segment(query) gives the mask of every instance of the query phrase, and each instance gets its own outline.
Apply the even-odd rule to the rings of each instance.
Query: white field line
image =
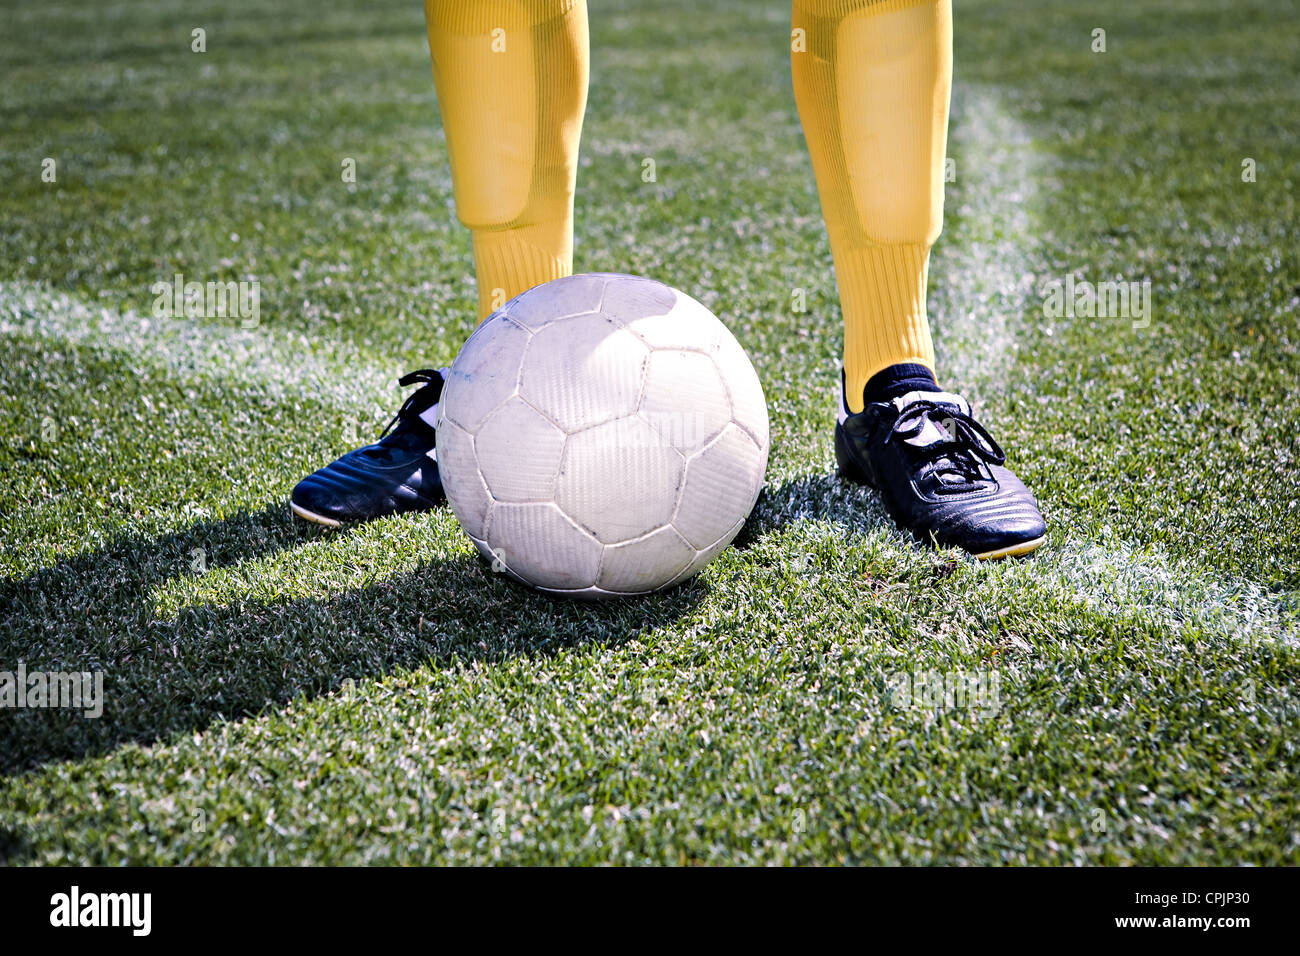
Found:
[[[1075,599],[1107,617],[1130,613],[1172,630],[1192,626],[1214,635],[1246,643],[1266,640],[1300,644],[1300,618],[1295,607],[1288,607],[1279,596],[1252,582],[1219,577],[1198,566],[1194,559],[1176,559],[1154,546],[1139,550],[1122,541],[1089,542],[1069,540],[1039,550],[1031,561],[1008,564],[988,570],[1000,583],[1038,592],[1057,586],[1065,586]]]
[[[282,402],[309,397],[341,409],[363,413],[367,422],[376,416],[377,398],[392,392],[394,373],[372,366],[355,347],[337,340],[321,340],[297,331],[261,326],[249,329],[206,323],[198,320],[148,317],[132,311],[121,313],[93,305],[65,292],[55,291],[42,284],[0,281],[0,334],[34,334],[50,341],[105,349],[134,356],[144,365],[160,368],[181,379],[215,378],[250,385]]]
[[[1026,127],[1001,108],[996,91],[959,86],[951,133],[962,145],[962,164],[957,170],[959,204],[949,208],[960,215],[961,228],[939,244],[930,284],[942,382],[950,376],[960,383],[979,383],[982,390],[992,390],[1011,373],[1019,328],[1037,296],[1031,257],[1037,237],[1032,213],[1045,165]],[[1274,594],[1251,582],[1215,578],[1188,560],[1179,561],[1161,551],[1115,540],[1100,542],[1069,540],[1047,546],[1026,562],[1003,562],[988,568],[993,577],[1034,590],[1052,586],[1051,578],[1097,611],[1132,612],[1170,628],[1192,625],[1241,640],[1282,636],[1291,643],[1297,641],[1297,614]]]
[[[948,186],[945,213],[951,225],[937,243],[932,258],[929,299],[941,384],[959,391],[979,383],[984,393],[1007,379],[1017,345],[1012,316],[1022,315],[1036,287],[1029,256],[1035,236],[1029,209],[1035,201],[1042,163],[1026,128],[1001,109],[995,91],[959,85],[955,91],[950,136],[962,145],[955,183]]]

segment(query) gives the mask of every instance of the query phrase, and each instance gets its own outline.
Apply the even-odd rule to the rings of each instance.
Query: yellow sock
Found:
[[[481,318],[530,287],[572,273],[574,193],[579,141],[587,94],[589,53],[586,0],[424,0],[436,90],[450,157],[457,216],[472,232]]]
[[[793,0],[792,69],[796,99],[814,169],[834,260],[845,325],[844,354],[846,397],[852,412],[862,408],[864,386],[873,373],[896,363],[920,363],[933,370],[935,362],[925,303],[929,251],[942,226],[943,176],[952,67],[951,0]]]

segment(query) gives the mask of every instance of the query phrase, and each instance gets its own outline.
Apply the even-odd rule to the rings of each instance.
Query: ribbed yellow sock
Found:
[[[574,195],[579,141],[587,96],[589,51],[586,0],[424,0],[436,90],[449,152],[458,219],[472,231],[481,318],[529,287],[572,273]]]
[[[792,69],[796,99],[814,169],[834,260],[845,326],[844,357],[846,395],[851,411],[861,411],[864,385],[874,373],[893,364],[920,363],[934,370],[934,354],[926,312],[926,285],[929,251],[942,226],[944,163],[952,67],[951,36],[951,0],[793,0]]]

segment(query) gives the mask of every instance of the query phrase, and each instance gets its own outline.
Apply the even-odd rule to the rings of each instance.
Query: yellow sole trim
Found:
[[[342,527],[342,522],[334,519],[319,515],[301,507],[295,503],[291,502],[290,506],[293,513],[304,520],[328,527],[335,528]]]
[[[975,554],[977,560],[996,560],[1008,557],[1017,557],[1026,555],[1036,550],[1045,543],[1045,535],[1035,539],[1003,548]]]

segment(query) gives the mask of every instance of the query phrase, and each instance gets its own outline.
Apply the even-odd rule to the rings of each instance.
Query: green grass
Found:
[[[378,429],[399,399],[395,375],[450,360],[475,321],[469,241],[456,224],[418,4],[329,9],[302,1],[29,5],[5,0],[0,128],[0,669],[105,670],[107,707],[98,721],[58,711],[0,710],[0,858],[12,863],[707,862],[838,863],[1300,863],[1300,513],[1300,215],[1300,74],[1293,42],[1300,15],[1285,1],[1146,3],[959,3],[948,217],[933,263],[931,303],[944,384],[969,392],[1045,508],[1050,544],[1032,560],[988,566],[921,548],[889,526],[874,496],[834,478],[829,438],[841,328],[829,256],[788,77],[788,8],[779,2],[593,4],[593,79],[579,179],[577,268],[647,273],[691,292],[718,311],[750,352],[768,393],[774,435],[767,487],[738,545],[689,585],[649,599],[594,606],[541,598],[491,573],[446,511],[330,533],[292,523],[284,501],[297,478]],[[172,275],[260,280],[262,324],[150,319],[151,284]],[[1046,318],[1039,289],[1066,274],[1153,281],[1156,320]],[[999,680],[996,708],[907,705],[896,691],[906,677]],[[195,26],[208,29],[208,53],[188,52]],[[1107,29],[1108,53],[1090,53],[1092,28]],[[640,181],[643,157],[657,159],[658,183]],[[342,158],[357,159],[357,184],[340,181]],[[807,289],[809,312],[791,311],[791,289]],[[57,183],[40,181],[45,156],[58,159]],[[1242,158],[1257,160],[1257,182],[1241,182]]]

